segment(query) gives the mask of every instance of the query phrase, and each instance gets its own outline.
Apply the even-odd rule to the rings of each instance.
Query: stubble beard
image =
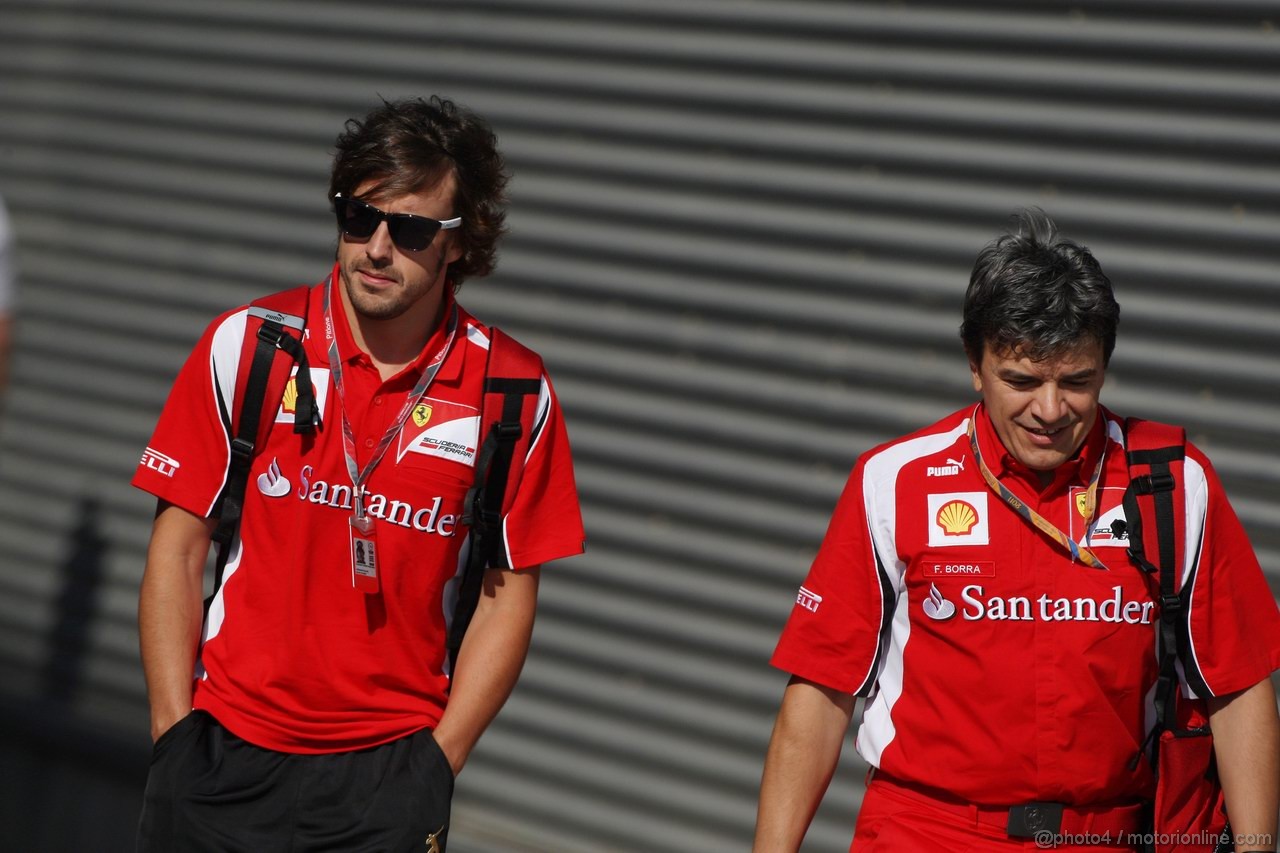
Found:
[[[394,319],[402,315],[436,286],[444,265],[444,259],[442,255],[431,273],[428,283],[420,287],[410,288],[397,274],[394,279],[398,285],[388,291],[372,294],[361,289],[356,282],[356,276],[362,268],[377,275],[395,275],[391,269],[380,270],[376,267],[361,267],[353,264],[350,269],[343,268],[342,277],[349,301],[355,313],[364,318],[379,321]]]

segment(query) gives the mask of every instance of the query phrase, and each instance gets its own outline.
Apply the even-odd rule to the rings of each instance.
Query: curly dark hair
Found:
[[[337,192],[349,196],[364,182],[375,180],[374,194],[402,194],[418,192],[435,185],[451,170],[456,180],[454,215],[463,218],[458,233],[463,249],[460,259],[449,265],[447,274],[455,289],[467,278],[488,275],[496,266],[496,244],[505,231],[506,187],[509,177],[494,134],[484,119],[449,100],[434,95],[428,100],[418,98],[384,102],[362,120],[349,119],[337,139],[329,189],[330,201]]]
[[[1017,353],[1038,362],[1060,355],[1091,339],[1102,344],[1105,367],[1114,349],[1120,312],[1110,281],[1087,248],[1060,236],[1054,222],[1039,208],[1031,208],[1017,214],[1017,227],[986,246],[977,257],[965,297],[960,335],[970,361],[980,365],[985,343],[998,353]]]

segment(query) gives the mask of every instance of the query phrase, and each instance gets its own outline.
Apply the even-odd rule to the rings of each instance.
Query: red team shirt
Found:
[[[1155,783],[1146,761],[1127,767],[1154,721],[1155,640],[1158,615],[1148,583],[1126,556],[1127,540],[1111,524],[1124,518],[1121,502],[1128,480],[1121,422],[1103,408],[1078,457],[1059,468],[1051,485],[1041,489],[1035,475],[1005,452],[983,406],[956,412],[935,425],[865,453],[856,464],[773,657],[774,666],[831,688],[868,697],[855,747],[871,765],[901,780],[985,805],[1002,806],[1039,800],[1078,805],[1121,804],[1152,796]],[[1190,587],[1190,651],[1183,663],[1184,688],[1190,695],[1219,696],[1250,687],[1280,667],[1280,615],[1249,543],[1206,456],[1188,445],[1186,464],[1186,558],[1182,582]],[[1037,512],[1098,555],[1107,571],[1072,563],[1064,549],[1026,522],[989,489],[974,462],[965,428],[975,416],[979,446],[990,471]],[[1088,531],[1077,502],[1104,452],[1098,511]]]
[[[352,485],[344,461],[338,399],[329,373],[320,285],[311,291],[306,347],[322,423],[313,439],[293,433],[292,388],[288,388],[265,444],[252,463],[240,531],[205,623],[196,670],[194,707],[209,712],[232,732],[261,747],[292,753],[322,753],[371,747],[438,724],[447,700],[446,635],[468,530],[460,522],[464,495],[473,482],[489,331],[461,308],[455,342],[417,410],[368,479],[368,511],[375,521],[381,594],[369,596],[353,588],[349,533]],[[229,421],[246,324],[245,308],[221,316],[208,328],[178,376],[132,484],[201,517],[211,516],[225,482],[229,455]],[[532,438],[517,492],[508,496],[501,529],[507,565],[517,570],[583,552],[583,532],[567,436],[558,403],[544,372]],[[347,412],[362,467],[396,417],[423,368],[443,343],[443,328],[436,331],[418,360],[384,383],[369,357],[356,347],[335,289],[334,330],[342,362]]]

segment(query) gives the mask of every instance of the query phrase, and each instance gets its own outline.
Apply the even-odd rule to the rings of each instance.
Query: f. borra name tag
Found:
[[[995,565],[994,561],[966,561],[962,560],[946,561],[930,560],[923,564],[925,578],[952,578],[981,577],[992,578],[996,576]]]

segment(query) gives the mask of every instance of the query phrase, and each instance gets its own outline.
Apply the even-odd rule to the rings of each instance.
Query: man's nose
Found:
[[[390,259],[392,255],[393,243],[390,236],[388,222],[382,221],[366,243],[366,254],[375,261]]]
[[[1061,389],[1056,383],[1044,383],[1036,392],[1031,403],[1031,413],[1040,421],[1046,424],[1054,424],[1061,420],[1066,413],[1066,407]]]

